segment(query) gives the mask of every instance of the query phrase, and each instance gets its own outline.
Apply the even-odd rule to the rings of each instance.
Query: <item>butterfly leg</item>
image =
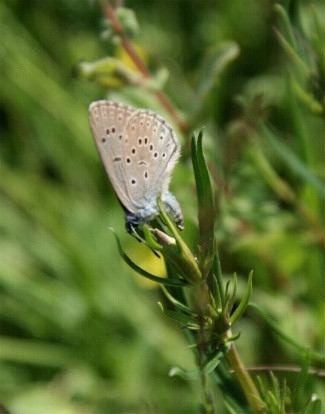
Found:
[[[162,203],[164,208],[167,213],[173,220],[179,229],[182,230],[184,229],[183,222],[183,217],[180,206],[177,200],[174,195],[168,192],[167,192],[163,194],[162,199]]]
[[[135,237],[139,242],[143,242],[143,240],[136,231],[137,226],[138,228],[139,221],[139,217],[136,215],[131,213],[127,213],[125,217],[126,224],[126,228],[127,232]]]

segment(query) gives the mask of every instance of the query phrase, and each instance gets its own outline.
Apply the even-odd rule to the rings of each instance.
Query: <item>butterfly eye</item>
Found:
[[[154,154],[155,159],[156,158],[158,157],[158,153],[156,151]]]
[[[160,137],[160,140],[164,140],[162,139],[164,138],[162,134]]]
[[[145,137],[144,143],[146,146],[148,142],[148,138],[146,137]]]
[[[130,163],[131,162],[130,158],[127,158],[127,163]]]
[[[136,182],[133,178],[131,181],[132,186],[133,185],[137,184],[136,183]]]
[[[148,176],[148,172],[145,172],[144,175],[144,176],[147,180]]]
[[[108,129],[106,129],[106,133],[109,134],[110,134],[110,130]]]
[[[151,152],[153,149],[153,145],[151,144],[149,148]]]
[[[103,137],[101,140],[102,143],[105,143],[106,142],[106,138]]]
[[[119,135],[119,139],[122,140],[123,136],[122,138],[122,135]]]
[[[142,143],[142,139],[139,139],[138,142],[140,146]]]
[[[136,152],[135,148],[133,148],[131,152],[133,153],[131,154],[135,154]]]
[[[112,129],[112,133],[116,133],[114,132],[116,131],[114,127]]]
[[[163,152],[162,157],[165,158],[166,154],[165,152],[164,154]]]

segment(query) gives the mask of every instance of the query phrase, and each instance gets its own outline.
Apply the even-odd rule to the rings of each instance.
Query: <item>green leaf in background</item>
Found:
[[[311,350],[307,347],[299,343],[288,335],[281,329],[279,327],[276,323],[261,307],[254,303],[250,302],[247,306],[252,309],[265,321],[269,328],[273,330],[278,336],[301,352],[304,353],[309,352],[309,356],[312,360],[325,361],[325,355]]]
[[[305,78],[309,78],[311,74],[311,70],[310,69],[304,61],[299,55],[298,53],[291,45],[281,32],[274,28],[274,31],[277,37],[280,44],[290,60],[291,60],[294,65],[294,67],[299,69],[299,73]]]
[[[266,124],[261,123],[260,126],[261,130],[261,134],[266,140],[279,157],[290,169],[297,176],[313,187],[318,193],[321,198],[325,201],[325,183],[319,178],[310,170],[308,168],[290,149],[281,142]]]
[[[237,42],[231,41],[225,41],[212,50],[205,59],[202,64],[199,76],[196,93],[196,97],[193,101],[194,108],[194,112],[198,111],[203,104],[205,99],[209,94],[215,85],[220,81],[220,77],[223,72],[240,54],[240,48]]]
[[[274,5],[274,9],[278,15],[279,17],[281,28],[285,38],[293,49],[296,49],[296,43],[291,25],[289,17],[284,7],[279,4]]]

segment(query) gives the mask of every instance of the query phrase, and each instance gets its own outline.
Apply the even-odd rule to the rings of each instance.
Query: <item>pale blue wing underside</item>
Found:
[[[103,165],[109,178],[115,192],[120,201],[127,210],[134,213],[137,207],[132,204],[128,195],[125,179],[124,168],[122,164],[122,143],[125,138],[124,133],[125,127],[129,119],[136,111],[134,108],[123,104],[102,100],[91,103],[89,107],[89,120],[92,134]]]
[[[133,204],[137,204],[141,208],[145,208],[149,205],[156,204],[156,198],[159,192],[163,193],[167,191],[171,173],[179,156],[180,148],[176,137],[170,125],[154,112],[147,110],[137,110],[129,119],[124,132],[125,138],[122,144],[122,160],[125,170],[125,179],[128,193],[130,200]]]

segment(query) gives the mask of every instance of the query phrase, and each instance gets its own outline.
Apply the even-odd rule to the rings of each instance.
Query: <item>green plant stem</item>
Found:
[[[227,353],[227,359],[233,370],[246,397],[249,404],[254,414],[263,412],[263,408],[259,400],[260,396],[258,391],[252,379],[243,363],[240,358],[235,346],[232,342],[230,349]]]
[[[202,282],[193,289],[195,289],[193,293],[196,307],[199,312],[199,322],[201,326],[201,332],[200,339],[198,345],[198,363],[201,368],[202,366],[205,353],[206,349],[207,338],[205,338],[203,326],[204,324],[204,315],[207,309],[209,302],[209,288],[206,281],[202,281]],[[203,391],[204,403],[204,414],[214,414],[215,412],[212,395],[209,387],[207,374],[201,369],[201,382]]]
[[[201,381],[203,389],[204,395],[204,409],[205,414],[214,414],[215,412],[213,401],[207,382],[208,378],[207,373],[206,375],[203,371],[201,374]]]

